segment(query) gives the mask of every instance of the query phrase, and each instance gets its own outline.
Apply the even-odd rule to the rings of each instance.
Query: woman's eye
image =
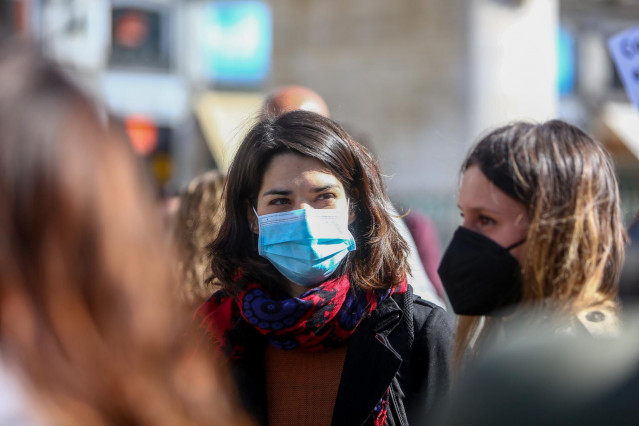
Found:
[[[485,216],[481,215],[480,217],[479,215],[479,221],[480,225],[484,226],[488,225],[492,225],[496,223],[492,218]]]
[[[269,205],[282,205],[287,204],[290,202],[289,199],[285,198],[274,198],[276,199],[272,199],[269,203]]]
[[[331,193],[323,193],[318,196],[318,200],[321,200],[332,199],[336,198],[335,194]]]

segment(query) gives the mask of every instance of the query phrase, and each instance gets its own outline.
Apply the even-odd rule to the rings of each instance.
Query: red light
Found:
[[[114,33],[117,43],[122,46],[128,48],[136,48],[141,46],[147,39],[149,28],[148,18],[143,14],[139,12],[128,12],[118,17],[115,23],[115,29]]]
[[[151,120],[142,116],[130,116],[125,119],[125,124],[127,131],[135,152],[141,155],[147,155],[154,151],[158,144],[158,130],[156,124]]]

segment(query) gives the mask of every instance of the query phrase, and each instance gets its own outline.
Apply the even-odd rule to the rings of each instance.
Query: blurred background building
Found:
[[[639,206],[639,113],[628,101],[605,46],[609,36],[639,23],[639,1],[621,0],[269,0],[134,0],[2,0],[3,26],[38,41],[44,53],[62,64],[85,87],[125,122],[137,153],[144,157],[160,191],[169,194],[179,190],[195,175],[211,167],[226,168],[238,139],[256,116],[264,95],[278,86],[296,84],[312,88],[324,97],[334,118],[358,138],[370,145],[381,161],[392,197],[401,205],[421,209],[434,220],[445,243],[460,220],[455,206],[459,167],[469,146],[486,130],[516,119],[545,120],[559,116],[595,134],[612,152],[618,166],[627,220]]]

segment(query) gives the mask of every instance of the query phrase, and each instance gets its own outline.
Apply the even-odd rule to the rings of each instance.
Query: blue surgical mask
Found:
[[[260,255],[268,259],[277,269],[282,274],[291,281],[306,287],[314,286],[326,280],[337,268],[349,252],[355,249],[355,241],[348,228],[348,209],[301,209],[292,211],[258,216],[259,230],[258,250]]]

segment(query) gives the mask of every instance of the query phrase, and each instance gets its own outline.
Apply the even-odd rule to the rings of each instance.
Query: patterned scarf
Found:
[[[245,347],[230,338],[230,330],[240,321],[245,321],[261,334],[274,346],[281,349],[301,348],[305,350],[316,351],[341,345],[349,338],[363,319],[376,309],[378,305],[393,294],[401,294],[407,292],[407,284],[406,280],[396,287],[383,290],[364,290],[356,286],[351,286],[348,277],[344,276],[325,282],[305,292],[298,298],[275,299],[257,283],[248,284],[245,290],[234,298],[222,291],[217,292],[197,310],[196,317],[224,352],[233,359],[240,358]],[[388,389],[374,410],[375,426],[386,424],[389,395]]]

